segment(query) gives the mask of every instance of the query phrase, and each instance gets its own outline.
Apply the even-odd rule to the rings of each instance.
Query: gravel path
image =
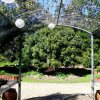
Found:
[[[22,82],[22,98],[21,96],[22,100],[26,99],[24,100],[28,99],[27,100],[53,100],[53,99],[29,99],[30,98],[41,97],[54,94],[59,94],[57,95],[63,94],[67,94],[67,96],[71,94],[90,94],[91,92],[91,83],[65,83],[67,84],[63,83],[32,83]],[[96,91],[98,89],[100,89],[100,83],[96,83],[95,86]],[[66,100],[77,100],[75,99],[63,99]],[[17,89],[18,85],[16,85],[13,87]],[[85,100],[85,99],[76,99],[79,100]],[[61,100],[62,99],[58,99],[56,100]],[[86,100],[89,100],[87,98]],[[54,99],[55,100],[57,99]]]

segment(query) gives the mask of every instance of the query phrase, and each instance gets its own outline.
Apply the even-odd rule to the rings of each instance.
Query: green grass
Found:
[[[66,81],[61,79],[57,80],[48,80],[50,79],[47,80],[43,79],[45,80],[41,79],[33,79],[26,77],[22,78],[23,83],[24,82],[28,82],[39,83],[65,83]]]
[[[97,74],[93,77],[97,78],[100,78],[100,74]]]
[[[86,76],[78,78],[79,79],[68,81],[71,83],[77,83],[86,82],[90,82],[91,80],[91,75],[86,75]]]
[[[76,77],[76,75],[74,79],[73,77],[75,76],[72,74],[66,74],[59,72],[61,73],[57,73],[55,78],[52,78],[52,75],[50,79],[50,77],[48,78],[46,77],[41,73],[34,71],[29,71],[31,72],[23,73],[24,78],[23,76],[22,81],[27,82],[42,83],[75,83],[86,82],[90,82],[91,80],[91,74],[86,75],[82,77]],[[33,77],[34,75],[35,77],[36,78]]]
[[[66,80],[62,78],[54,79],[55,80],[45,79],[40,79],[42,78],[38,79],[33,79],[28,77],[24,77],[21,79],[25,82],[29,82],[38,83],[78,83],[87,82],[91,82],[91,74],[87,75],[82,77],[80,77],[76,79],[70,80]],[[95,78],[100,78],[100,74],[96,75],[95,74]]]
[[[91,80],[91,75],[86,75],[86,76],[75,79],[71,80],[66,80],[61,78],[50,80],[52,79],[34,79],[27,77],[23,77],[22,80],[24,82],[28,82],[41,83],[75,83],[86,82],[90,82]]]

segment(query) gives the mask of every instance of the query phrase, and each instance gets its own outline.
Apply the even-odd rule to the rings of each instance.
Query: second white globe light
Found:
[[[25,24],[24,20],[20,19],[17,19],[15,22],[16,27],[21,28],[22,28],[26,25]]]
[[[51,23],[47,26],[52,29],[55,28],[56,25],[53,23]]]

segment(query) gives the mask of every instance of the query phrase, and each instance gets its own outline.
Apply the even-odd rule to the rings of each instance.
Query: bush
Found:
[[[2,75],[6,73],[3,69],[1,72],[0,70],[0,75]]]
[[[60,64],[61,65],[59,61],[54,59],[51,59],[50,65],[55,68],[59,68]]]
[[[30,71],[25,73],[22,75],[27,76],[37,76],[35,77],[40,78],[44,75],[42,73],[35,71]]]
[[[99,66],[96,68],[99,73],[100,71],[100,66]]]
[[[59,74],[58,72],[56,76],[60,78],[64,78],[62,79],[66,78],[66,74],[59,72]]]
[[[33,66],[35,66],[38,72],[40,65],[40,61],[37,59],[33,59],[31,62]]]
[[[0,62],[8,61],[7,60],[7,58],[1,55],[0,56]]]
[[[44,62],[41,62],[41,68],[48,68],[49,66],[50,65]]]
[[[90,55],[90,51],[87,51],[83,53],[83,57],[82,62],[83,66],[87,67],[85,68],[90,68],[91,64]]]

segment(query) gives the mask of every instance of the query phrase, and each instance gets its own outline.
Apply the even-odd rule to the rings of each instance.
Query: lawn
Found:
[[[24,82],[31,82],[38,83],[36,82],[41,83],[75,83],[86,82],[90,82],[91,80],[91,75],[90,74],[82,77],[81,77],[73,79],[69,79],[69,81],[67,78],[63,79],[63,78],[49,79],[45,78],[47,79],[43,78],[37,78],[27,77],[23,77],[22,80]]]
[[[56,70],[56,71],[44,74],[42,73],[32,71],[25,73],[23,73],[24,78],[23,76],[22,81],[29,82],[34,82],[37,83],[35,82],[44,83],[42,82],[49,83],[73,83],[86,82],[90,82],[91,80],[91,70],[84,69],[74,68],[75,69],[71,68],[60,69],[62,68]]]

